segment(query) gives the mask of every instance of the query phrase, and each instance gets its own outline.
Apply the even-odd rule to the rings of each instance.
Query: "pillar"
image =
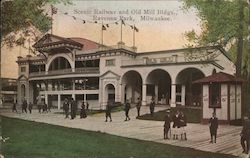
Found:
[[[181,105],[184,106],[185,104],[185,85],[182,85],[181,90]]]
[[[120,102],[123,103],[124,103],[125,95],[125,84],[120,84]]]
[[[171,102],[170,106],[172,107],[176,107],[176,85],[174,84],[172,84],[171,89]]]
[[[48,104],[48,94],[46,93],[44,94],[45,100],[45,104],[49,105]]]
[[[147,87],[147,85],[145,84],[143,84],[142,89],[142,105],[146,105],[147,104],[147,100],[146,96],[147,92],[146,93]]]
[[[158,89],[159,89],[157,84],[156,86],[155,84],[155,103],[158,104]]]
[[[60,109],[61,105],[61,96],[62,95],[58,94],[58,109]]]
[[[72,97],[75,101],[76,96],[75,98],[75,94],[72,94]]]

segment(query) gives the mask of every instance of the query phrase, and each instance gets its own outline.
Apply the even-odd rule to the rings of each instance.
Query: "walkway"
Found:
[[[36,109],[32,114],[15,114],[10,112],[10,110],[1,110],[0,115],[11,117],[28,120],[47,123],[57,125],[68,127],[75,128],[83,129],[93,131],[98,131],[120,136],[137,139],[151,141],[179,146],[192,148],[205,151],[229,154],[244,158],[248,155],[242,154],[242,150],[240,144],[240,132],[242,127],[224,125],[220,125],[218,131],[218,138],[216,144],[209,144],[210,138],[208,125],[194,124],[189,123],[186,129],[188,137],[188,141],[174,140],[163,140],[163,122],[159,121],[151,121],[139,120],[135,119],[136,113],[136,109],[131,109],[130,114],[131,120],[127,122],[124,121],[124,112],[120,112],[112,113],[113,122],[104,122],[105,118],[103,113],[90,116],[85,119],[81,119],[77,118],[75,120],[65,119],[63,115],[50,113],[46,114],[38,114]],[[142,107],[141,114],[148,113],[148,107]],[[157,107],[157,110],[162,110],[162,107]]]

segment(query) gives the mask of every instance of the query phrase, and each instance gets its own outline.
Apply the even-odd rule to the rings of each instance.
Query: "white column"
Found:
[[[158,85],[155,85],[155,103],[158,104]]]
[[[184,106],[185,104],[185,85],[182,85],[181,90],[181,105]]]
[[[171,89],[171,102],[170,106],[172,107],[176,107],[176,85],[174,84],[172,84]]]
[[[124,99],[125,91],[125,84],[120,84],[120,97],[121,101],[120,99],[121,103],[125,103],[124,102],[125,97]]]
[[[61,105],[61,96],[62,95],[58,94],[58,109],[60,109]]]
[[[147,87],[147,85],[145,84],[143,84],[142,89],[142,105],[146,105],[147,104],[146,100],[146,96],[147,92],[146,93]]]
[[[87,99],[87,95],[85,91],[84,92],[84,103],[86,103]]]
[[[77,95],[73,94],[72,93],[72,98],[75,100],[76,97],[75,96]]]
[[[48,106],[48,95],[45,91],[45,96],[44,94],[45,98],[45,102]]]

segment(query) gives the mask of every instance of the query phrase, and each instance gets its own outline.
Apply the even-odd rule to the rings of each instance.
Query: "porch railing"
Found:
[[[36,77],[41,76],[54,75],[69,74],[75,74],[73,73],[80,74],[99,74],[99,67],[92,67],[94,68],[90,67],[92,68],[81,68],[69,69],[65,69],[55,70],[47,71],[33,72],[28,75],[31,77]]]

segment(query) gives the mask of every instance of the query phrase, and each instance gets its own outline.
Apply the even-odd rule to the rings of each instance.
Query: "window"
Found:
[[[220,89],[221,87],[219,83],[213,83],[209,85],[209,107],[212,108],[221,108],[221,89]]]
[[[21,72],[26,72],[26,67],[21,67]]]
[[[107,60],[106,61],[106,66],[115,66],[115,59],[109,59]]]

